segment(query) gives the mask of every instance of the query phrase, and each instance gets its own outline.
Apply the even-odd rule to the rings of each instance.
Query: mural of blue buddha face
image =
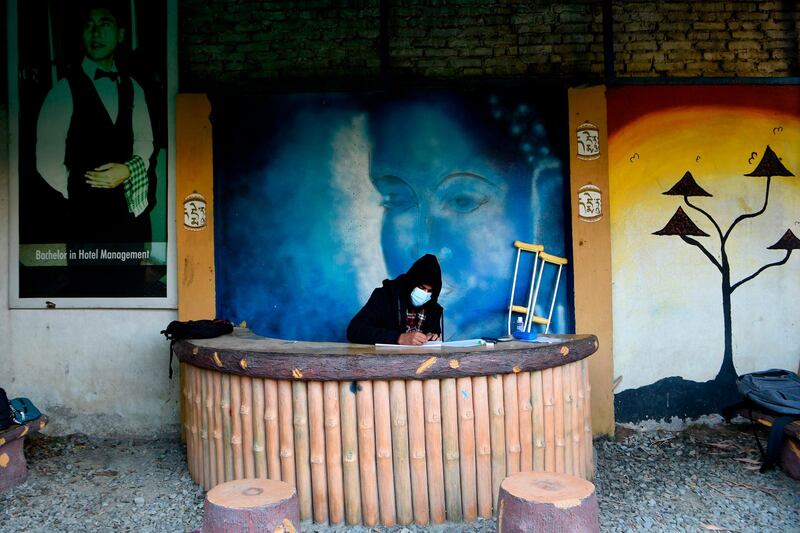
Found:
[[[443,289],[439,299],[445,310],[445,339],[504,335],[516,251],[513,240],[542,243],[553,255],[565,254],[564,178],[560,159],[553,151],[554,110],[563,109],[564,95],[558,96],[560,106],[545,98],[540,106],[551,106],[547,120],[536,113],[535,97],[518,91],[510,94],[443,92],[384,95],[304,95],[274,96],[244,102],[218,99],[214,102],[215,228],[217,315],[246,323],[260,335],[308,340],[342,340],[349,320],[384,278],[402,274],[424,253],[436,254],[443,271]],[[553,330],[570,331],[567,283],[561,286]],[[517,300],[522,301],[528,285],[522,281]],[[542,299],[536,310],[546,312],[549,300]],[[523,276],[530,276],[530,262]]]
[[[371,116],[370,180],[381,195],[384,212],[381,231],[381,244],[389,276],[395,276],[405,271],[415,259],[427,253],[436,254],[442,266],[443,286],[440,301],[445,308],[445,332],[447,338],[498,335],[503,333],[516,253],[513,240],[543,243],[543,236],[549,233],[547,245],[550,253],[563,253],[564,226],[561,216],[562,186],[561,166],[545,143],[534,145],[535,140],[542,141],[542,125],[525,104],[504,110],[496,98],[486,97],[482,109],[460,105],[451,99],[434,97],[387,103]],[[549,214],[532,212],[534,207],[548,206]]]
[[[487,150],[482,135],[492,134],[475,129],[444,102],[427,101],[387,105],[373,120],[370,178],[381,195],[384,212],[381,234],[381,244],[389,276],[395,276],[405,271],[415,259],[426,253],[437,255],[443,270],[443,287],[440,301],[446,311],[445,333],[448,338],[500,334],[504,302],[508,299],[515,252],[511,244],[515,239],[530,239],[532,220],[530,212],[532,172],[524,162],[494,160]]]

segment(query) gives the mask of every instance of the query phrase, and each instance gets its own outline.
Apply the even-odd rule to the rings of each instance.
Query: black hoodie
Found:
[[[352,319],[347,329],[347,337],[350,343],[367,344],[396,344],[400,335],[406,332],[406,311],[411,306],[410,295],[414,288],[423,284],[431,285],[431,300],[422,306],[426,316],[422,329],[422,333],[435,333],[441,335],[443,328],[443,308],[437,303],[442,286],[440,266],[435,256],[426,254],[415,262],[407,272],[392,280],[384,280],[382,287],[376,288],[365,305]]]

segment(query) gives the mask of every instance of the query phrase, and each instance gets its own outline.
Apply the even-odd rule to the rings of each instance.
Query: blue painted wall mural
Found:
[[[543,244],[547,252],[563,256],[568,253],[569,219],[566,203],[567,171],[565,160],[566,95],[564,90],[501,90],[487,91],[418,91],[400,94],[312,94],[211,97],[214,152],[217,316],[244,322],[257,333],[276,338],[343,341],[349,320],[383,279],[404,273],[416,258],[428,252],[437,256],[442,266],[444,286],[440,300],[445,309],[445,335],[447,339],[503,335],[514,264],[514,239]],[[572,332],[571,281],[567,273],[559,290],[552,332]],[[541,311],[546,315],[548,300],[540,298]]]

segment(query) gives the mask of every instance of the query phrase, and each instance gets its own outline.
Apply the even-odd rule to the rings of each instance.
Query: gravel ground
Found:
[[[596,483],[603,532],[674,531],[800,532],[800,482],[792,480],[778,469],[761,475],[757,470],[757,453],[750,426],[744,424],[731,426],[691,427],[683,432],[618,430],[616,438],[596,441],[598,468]],[[145,440],[98,439],[84,436],[52,437],[33,435],[25,441],[30,475],[24,484],[0,495],[0,531],[39,532],[193,532],[201,528],[203,493],[190,479],[185,464],[183,445],[175,439]],[[303,530],[321,533],[342,532],[492,532],[497,527],[492,519],[469,524],[453,524],[435,527],[351,528],[305,525]]]

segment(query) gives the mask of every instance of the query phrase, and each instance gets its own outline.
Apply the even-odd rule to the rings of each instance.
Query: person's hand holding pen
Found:
[[[412,330],[399,336],[397,343],[403,345],[421,345],[428,341],[436,341],[440,338],[439,334],[433,333],[423,333],[417,330]]]
[[[397,343],[401,345],[422,345],[429,339],[428,334],[423,333],[417,330],[412,330],[407,332],[400,335],[398,339]]]
[[[130,177],[130,170],[127,165],[118,163],[107,163],[97,167],[94,169],[85,173],[86,183],[94,188],[104,188],[111,189],[117,187]]]

